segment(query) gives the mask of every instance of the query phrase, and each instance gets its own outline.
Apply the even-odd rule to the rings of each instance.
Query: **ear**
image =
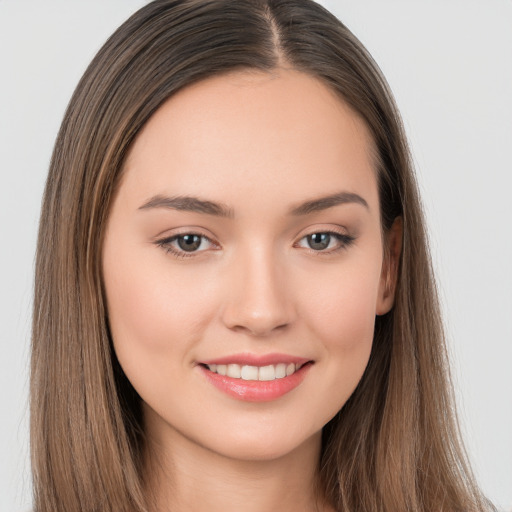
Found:
[[[389,230],[385,235],[384,246],[384,254],[377,301],[376,310],[376,315],[383,315],[387,313],[392,309],[394,302],[402,246],[403,230],[403,222],[402,217],[397,217]]]

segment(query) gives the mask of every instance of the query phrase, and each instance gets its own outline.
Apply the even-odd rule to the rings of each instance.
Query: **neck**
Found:
[[[247,512],[260,512],[272,510],[283,512],[306,512],[331,510],[319,499],[317,486],[318,466],[322,436],[318,433],[293,451],[279,458],[271,460],[236,460],[211,451],[183,438],[177,443],[154,446],[148,448],[148,494],[153,497],[153,510],[160,512],[204,512],[233,512],[243,510]]]

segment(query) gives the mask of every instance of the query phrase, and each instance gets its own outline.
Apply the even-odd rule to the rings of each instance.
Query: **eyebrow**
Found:
[[[307,215],[316,212],[325,210],[335,206],[350,203],[354,203],[362,205],[367,209],[369,209],[368,203],[364,198],[357,194],[348,192],[340,192],[334,194],[307,201],[296,206],[291,209],[290,214],[296,216]]]
[[[160,195],[156,195],[139,207],[139,210],[145,210],[159,208],[193,212],[221,217],[234,218],[233,210],[224,204],[202,199],[192,196],[175,196],[171,197]],[[357,194],[348,192],[341,192],[322,197],[304,202],[292,208],[288,213],[294,216],[300,216],[328,209],[342,204],[353,203],[359,204],[369,209],[368,204],[364,198]]]
[[[233,217],[233,211],[228,207],[222,204],[206,200],[191,196],[177,196],[171,197],[160,195],[156,195],[139,207],[139,210],[145,210],[157,208],[173,209],[173,210],[194,212],[222,217]]]

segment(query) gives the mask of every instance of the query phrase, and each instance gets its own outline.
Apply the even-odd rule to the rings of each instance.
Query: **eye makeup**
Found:
[[[220,245],[208,237],[201,233],[191,231],[173,235],[156,241],[156,245],[177,258],[188,258],[196,256],[209,250],[220,250]],[[301,237],[297,242],[293,244],[293,247],[306,250],[310,253],[318,255],[330,255],[349,248],[353,244],[356,239],[354,236],[349,235],[330,229],[332,230],[318,230]]]
[[[218,250],[219,246],[203,234],[194,232],[185,232],[161,239],[156,241],[156,245],[160,247],[170,254],[178,258],[185,258],[192,257],[198,253],[201,253],[211,249]]]

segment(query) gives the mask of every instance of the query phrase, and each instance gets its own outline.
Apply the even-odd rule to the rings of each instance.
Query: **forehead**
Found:
[[[140,201],[153,194],[196,195],[235,204],[243,199],[243,204],[248,205],[253,201],[278,200],[291,203],[316,195],[325,195],[341,189],[356,193],[365,193],[368,202],[377,201],[376,181],[372,156],[373,142],[365,123],[338,95],[318,79],[294,70],[279,69],[270,73],[255,71],[240,71],[204,80],[181,90],[160,107],[142,130],[132,147],[125,165],[122,189]]]

